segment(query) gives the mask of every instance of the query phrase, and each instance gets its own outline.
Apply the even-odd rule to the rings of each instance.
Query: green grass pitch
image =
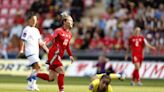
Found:
[[[164,80],[161,79],[161,80],[142,80],[144,84],[143,86],[133,86],[133,87],[129,85],[130,81],[128,78],[127,80],[126,80],[122,82],[118,80],[112,80],[112,84],[111,84],[113,88],[113,92],[164,92]],[[28,92],[30,91],[26,91],[25,88],[27,83],[26,82],[26,77],[14,76],[0,75],[0,92]],[[88,84],[90,83],[90,79],[87,77],[66,77],[65,80],[65,92],[88,92]],[[45,81],[43,81],[39,79],[38,81],[39,89],[40,87],[40,92],[58,92],[58,88],[55,81],[50,83]]]

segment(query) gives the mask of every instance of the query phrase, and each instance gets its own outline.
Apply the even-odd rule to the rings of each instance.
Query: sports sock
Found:
[[[134,69],[132,75],[132,81],[135,81],[136,77],[136,69]]]
[[[58,84],[59,90],[60,92],[64,92],[64,74],[59,74],[58,79]]]
[[[37,73],[37,77],[42,78],[40,79],[47,80],[48,82],[49,78],[49,75],[45,73]]]
[[[136,69],[136,76],[137,82],[141,80],[140,79],[139,71],[140,70]]]

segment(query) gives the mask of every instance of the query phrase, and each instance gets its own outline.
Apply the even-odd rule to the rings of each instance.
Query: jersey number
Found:
[[[68,39],[65,39],[63,43],[64,46],[65,44],[65,47],[68,43]]]
[[[139,46],[139,42],[137,40],[135,43],[136,48],[137,47]]]

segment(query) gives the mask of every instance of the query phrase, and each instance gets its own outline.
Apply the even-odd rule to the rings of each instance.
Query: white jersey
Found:
[[[41,37],[40,33],[38,29],[34,27],[26,26],[23,31],[21,37],[22,41],[23,39],[25,43],[25,54],[27,57],[32,55],[36,55],[39,56],[39,41],[41,38]]]

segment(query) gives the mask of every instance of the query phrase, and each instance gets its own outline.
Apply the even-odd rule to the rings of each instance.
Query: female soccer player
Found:
[[[23,41],[21,42],[21,46],[18,57],[22,55],[23,52],[25,52],[25,55],[29,61],[29,66],[33,67],[31,68],[33,69],[31,74],[32,74],[39,71],[40,69],[40,67],[38,63],[40,61],[39,56],[39,45],[48,53],[49,51],[45,43],[45,42],[42,41],[41,36],[38,29],[35,27],[37,23],[37,16],[33,13],[29,13],[27,16],[28,25],[25,27],[22,33],[21,38]],[[27,78],[28,82],[27,90],[39,90],[36,84],[36,77],[35,76],[32,78],[29,77],[28,80]]]
[[[54,79],[54,77],[57,77],[57,79],[59,90],[60,92],[64,92],[64,71],[61,58],[63,57],[65,49],[67,51],[69,55],[72,62],[71,63],[75,60],[74,59],[72,55],[72,53],[69,46],[70,40],[72,36],[71,32],[70,31],[70,30],[73,26],[73,20],[71,16],[67,15],[63,15],[63,22],[62,20],[63,26],[56,29],[54,31],[53,35],[50,37],[46,38],[46,42],[48,42],[46,43],[54,41],[52,46],[49,51],[48,56],[48,62],[46,63],[49,63],[49,75],[45,73],[37,73],[36,76],[44,80],[51,81],[55,80]]]
[[[134,86],[135,84],[136,81],[139,86],[143,85],[140,79],[139,70],[142,64],[144,58],[143,53],[144,45],[145,45],[149,48],[153,50],[156,50],[156,48],[148,43],[146,39],[140,34],[141,28],[137,27],[136,27],[134,31],[134,35],[130,37],[129,42],[129,46],[127,49],[127,52],[125,58],[127,60],[129,49],[130,48],[132,51],[132,61],[135,67],[135,68],[132,74],[132,78],[131,85]]]

